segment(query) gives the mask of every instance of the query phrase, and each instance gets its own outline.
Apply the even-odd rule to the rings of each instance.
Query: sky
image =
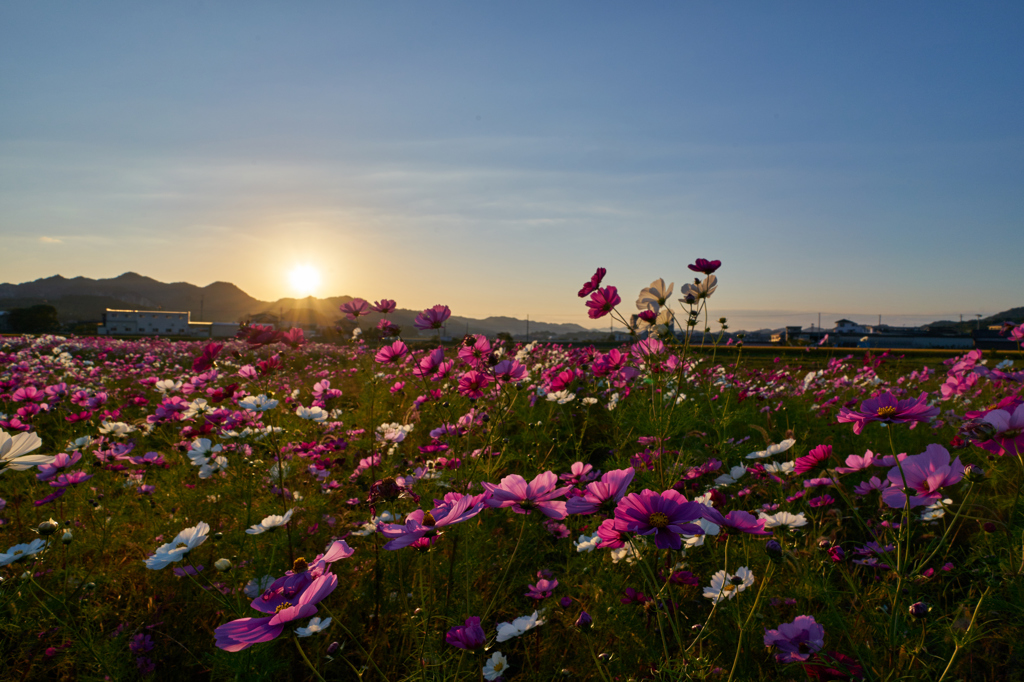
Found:
[[[182,2],[0,2],[0,281],[18,283],[55,275],[106,278],[132,271],[166,282],[232,282],[262,301],[309,293],[395,299],[403,309],[448,304],[458,316],[502,315],[594,326],[576,292],[600,265],[629,315],[640,289],[659,277],[678,286],[693,278],[686,266],[697,258],[720,259],[719,287],[709,302],[711,317],[727,316],[735,330],[839,320],[909,324],[995,313],[1024,304],[1024,3],[1016,2],[533,2]],[[302,266],[320,275],[315,291],[300,291],[290,275]]]

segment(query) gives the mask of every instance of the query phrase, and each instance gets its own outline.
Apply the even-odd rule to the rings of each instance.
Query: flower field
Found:
[[[601,268],[579,293],[594,320],[611,314],[637,331],[631,343],[605,348],[513,343],[476,336],[441,344],[446,305],[423,310],[415,326],[438,332],[434,342],[406,338],[386,317],[396,302],[355,300],[341,309],[354,323],[371,310],[386,315],[378,326],[337,345],[308,342],[302,332],[248,326],[230,343],[12,336],[0,339],[0,679],[25,680],[162,679],[259,680],[1021,680],[1024,627],[1024,356],[1019,352],[905,356],[828,348],[758,349],[691,342],[690,331],[707,328],[719,263],[701,259],[689,267],[701,276],[675,293],[662,279],[641,291],[634,319]],[[1006,331],[1020,341],[1024,326]]]

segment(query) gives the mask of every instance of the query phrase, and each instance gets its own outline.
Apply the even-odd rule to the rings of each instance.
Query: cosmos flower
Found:
[[[537,475],[528,485],[522,476],[515,474],[504,477],[498,485],[482,481],[482,486],[492,495],[486,501],[487,505],[493,508],[504,508],[511,507],[515,513],[526,514],[536,508],[551,519],[562,520],[566,517],[566,503],[553,499],[563,495],[568,491],[569,486],[555,488],[558,482],[557,476],[551,470]]]
[[[718,281],[716,275],[709,275],[702,281],[696,281],[692,284],[687,283],[681,286],[679,293],[682,295],[680,302],[686,305],[692,305],[701,299],[708,298],[712,295],[717,288]]]
[[[586,297],[599,288],[607,271],[603,268],[599,267],[589,281],[585,283],[578,293],[578,298],[584,298]]]
[[[655,543],[658,548],[681,549],[681,534],[694,535],[702,534],[703,530],[693,522],[701,517],[703,505],[689,501],[677,491],[671,489],[659,494],[651,490],[645,490],[627,495],[620,501],[615,510],[615,530],[637,533],[641,535],[655,535]]]
[[[154,554],[145,561],[147,568],[154,570],[161,570],[172,563],[182,560],[184,556],[207,540],[210,527],[203,521],[194,526],[183,530],[179,533],[169,542],[157,548]]]
[[[867,423],[876,421],[889,424],[910,423],[912,429],[917,423],[927,421],[939,414],[940,409],[927,406],[927,393],[923,393],[916,399],[899,400],[891,393],[886,391],[864,401],[860,407],[860,411],[854,411],[847,408],[841,408],[837,419],[841,423],[854,423],[854,434],[860,435]]]
[[[794,471],[797,474],[803,474],[812,470],[821,463],[826,461],[831,457],[832,449],[832,445],[819,445],[813,449],[806,455],[800,457],[795,460]]]
[[[514,637],[520,636],[526,632],[542,625],[545,621],[539,618],[539,612],[535,611],[529,616],[523,616],[515,619],[511,623],[505,622],[497,624],[497,642],[504,642]]]
[[[40,454],[32,455],[26,454],[42,446],[42,442],[37,434],[29,432],[19,433],[12,437],[6,432],[0,429],[0,474],[8,470],[17,471],[22,471],[38,465],[51,464],[54,460],[54,456]]]
[[[702,258],[697,258],[694,264],[687,265],[689,269],[694,272],[700,272],[707,275],[712,275],[721,265],[721,261],[717,260],[710,261]]]
[[[592,514],[604,508],[608,512],[621,500],[634,477],[636,471],[631,467],[625,469],[609,471],[602,476],[600,481],[595,481],[588,483],[582,496],[570,498],[566,503],[567,514]]]
[[[463,626],[456,626],[451,628],[446,635],[446,640],[450,645],[467,650],[474,650],[483,647],[486,640],[486,636],[480,624],[480,617],[475,616],[466,619]]]
[[[350,301],[340,306],[339,308],[341,312],[345,313],[347,318],[351,321],[356,321],[358,317],[368,314],[370,309],[368,302],[361,298],[355,298]]]
[[[392,344],[383,346],[377,353],[375,357],[376,362],[380,364],[387,364],[396,363],[400,361],[408,354],[409,350],[406,344],[400,340],[396,340]]]
[[[448,306],[438,304],[425,310],[418,314],[414,321],[414,325],[417,329],[424,330],[440,329],[446,320],[451,316],[451,312]]]
[[[733,575],[727,574],[725,570],[720,570],[712,576],[710,585],[704,588],[703,596],[712,600],[716,604],[722,599],[731,599],[754,583],[754,574],[746,567],[741,567]]]
[[[17,544],[11,547],[4,553],[0,553],[0,566],[5,566],[15,562],[23,560],[42,551],[46,545],[46,541],[41,538],[36,538],[31,543],[23,544]]]
[[[264,518],[260,524],[256,524],[247,529],[245,532],[252,535],[261,534],[265,532],[273,530],[288,523],[291,519],[295,509],[289,509],[283,516],[279,515],[271,515]]]
[[[298,637],[307,637],[326,630],[330,625],[333,620],[329,617],[322,621],[320,617],[312,617],[306,627],[301,627],[294,629]]]
[[[665,305],[674,288],[674,282],[669,284],[666,288],[664,280],[659,278],[651,283],[648,287],[642,289],[636,303],[638,309],[642,311],[650,311],[654,313],[658,313],[661,307]]]
[[[482,669],[482,673],[485,679],[491,682],[500,678],[507,671],[508,665],[506,657],[500,652],[494,652],[487,661]]]
[[[907,488],[918,494],[910,496],[910,507],[926,506],[942,498],[941,488],[959,482],[964,476],[964,466],[958,457],[950,463],[950,453],[941,445],[933,444],[927,447],[924,453],[907,457],[902,462],[902,475],[898,467],[892,467],[887,476],[891,486],[882,491],[882,499],[890,508],[903,509],[907,502],[907,495],[903,486],[903,479],[905,475]]]
[[[796,617],[793,622],[781,624],[778,629],[766,630],[764,637],[764,645],[770,648],[774,647],[780,652],[776,657],[779,662],[784,663],[807,661],[813,653],[820,651],[824,645],[824,629],[812,616],[802,615]]]
[[[760,451],[756,451],[746,455],[746,459],[759,459],[777,455],[789,450],[796,443],[795,439],[785,439],[779,443],[769,445],[767,449]]]
[[[616,287],[612,286],[601,288],[594,290],[586,304],[589,309],[588,316],[592,319],[599,319],[609,314],[621,301],[621,297],[618,295]]]

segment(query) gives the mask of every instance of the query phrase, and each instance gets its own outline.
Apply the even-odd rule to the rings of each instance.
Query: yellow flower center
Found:
[[[890,418],[896,414],[896,407],[892,406],[885,406],[878,408],[876,415],[883,418]]]
[[[308,569],[308,565],[304,558],[305,557],[299,557],[294,560],[293,565],[293,572],[297,574],[306,572]]]
[[[504,664],[500,661],[494,663],[493,668],[494,671],[497,672],[501,671],[504,667]]]
[[[669,519],[667,515],[661,512],[655,512],[650,514],[648,520],[649,525],[655,528],[663,528],[669,525]]]
[[[276,607],[275,612],[275,614],[280,612],[285,609],[293,607],[291,603],[286,601]]]

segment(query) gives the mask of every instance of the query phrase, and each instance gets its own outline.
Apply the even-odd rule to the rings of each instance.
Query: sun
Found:
[[[314,267],[306,264],[296,266],[289,272],[289,280],[292,287],[300,296],[309,296],[316,292],[320,284],[321,279],[319,271]]]

